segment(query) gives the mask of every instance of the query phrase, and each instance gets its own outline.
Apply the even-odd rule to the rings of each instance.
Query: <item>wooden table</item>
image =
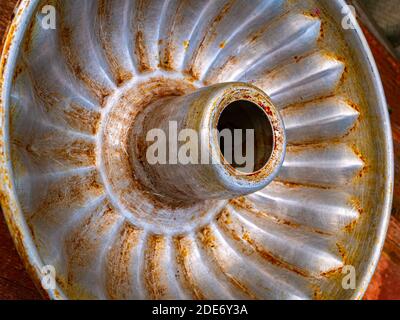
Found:
[[[395,159],[395,190],[394,194],[392,216],[388,233],[383,252],[377,270],[365,295],[364,299],[400,299],[400,61],[396,60],[377,40],[365,27],[364,31],[369,42],[379,68],[390,108],[394,143]],[[41,299],[40,294],[27,274],[15,249],[2,214],[0,214],[0,299]],[[0,0],[0,43],[12,15],[13,9],[17,0]]]

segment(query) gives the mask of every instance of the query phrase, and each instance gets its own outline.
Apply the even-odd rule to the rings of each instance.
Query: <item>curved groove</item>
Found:
[[[110,205],[107,200],[105,201],[68,231],[67,235],[65,238],[64,251],[67,270],[65,280],[66,284],[65,289],[68,293],[81,298],[88,298],[105,299],[106,295],[104,291],[104,277],[103,277],[105,266],[103,262],[109,246],[115,234],[118,230],[123,222],[123,218]]]
[[[144,281],[147,293],[147,298],[154,299],[183,299],[182,293],[178,285],[175,277],[174,258],[171,254],[171,250],[173,245],[167,237],[160,235],[149,235],[144,252]]]
[[[294,267],[286,267],[284,262],[280,261],[265,250],[257,250],[244,239],[241,238],[234,230],[230,228],[231,221],[229,215],[229,208],[226,208],[216,219],[219,232],[228,245],[239,254],[243,259],[252,264],[267,274],[270,279],[272,291],[279,294],[274,298],[278,298],[280,292],[289,292],[293,295],[295,299],[310,299],[313,295],[313,291],[310,287],[311,279],[297,272],[293,272]]]
[[[53,206],[37,208],[35,212],[31,213],[28,219],[28,223],[33,236],[36,242],[37,247],[45,265],[51,265],[55,267],[57,274],[62,275],[66,273],[65,267],[65,263],[61,248],[63,247],[65,237],[68,231],[76,222],[94,210],[105,201],[105,194],[98,194],[95,190],[91,190],[89,186],[85,185],[87,189],[87,193],[85,197],[81,199],[75,199],[68,207],[64,207],[59,203]]]
[[[20,69],[16,75],[17,81],[21,75],[28,74],[28,79],[21,79],[22,83],[31,81],[31,94],[35,93],[44,103],[48,104],[48,108],[52,107],[56,107],[63,102],[66,103],[72,101],[90,110],[95,109],[98,105],[97,101],[91,95],[89,91],[84,88],[76,77],[72,69],[68,68],[66,63],[66,59],[62,51],[62,46],[57,32],[51,29],[47,30],[41,27],[42,17],[38,16],[32,22],[30,26],[31,34],[27,35],[24,45],[21,51],[21,55],[18,68]],[[17,93],[24,93],[21,89]],[[61,27],[57,24],[57,28]]]
[[[23,72],[18,78],[13,85],[13,94],[12,101],[15,106],[15,113],[12,114],[13,119],[12,124],[12,131],[22,127],[24,131],[34,123],[40,123],[44,125],[56,127],[68,132],[72,131],[73,134],[77,134],[91,136],[96,133],[100,119],[100,114],[97,109],[87,104],[81,104],[82,100],[73,96],[67,96],[68,92],[64,95],[51,93],[59,86],[63,86],[68,91],[67,86],[65,87],[58,81],[51,81],[51,85],[46,81],[50,80],[38,81],[33,79],[33,73],[28,77],[27,72]],[[53,80],[53,75],[49,78]]]
[[[159,36],[159,27],[163,16],[163,12],[167,0],[135,0],[135,11],[133,23],[134,47],[134,53],[136,57],[136,64],[139,72],[147,72],[155,70],[158,66],[159,56],[158,48]]]
[[[32,222],[45,223],[49,224],[58,223],[56,219],[67,219],[70,215],[60,216],[65,212],[72,210],[76,210],[92,200],[100,197],[104,195],[104,190],[100,182],[100,177],[95,169],[90,169],[82,172],[69,172],[62,175],[39,175],[36,177],[31,177],[31,185],[25,184],[18,189],[26,196],[21,197],[21,205],[24,209],[28,220]],[[31,192],[34,188],[35,192]]]
[[[227,0],[219,11],[214,11],[218,14],[214,16],[207,29],[203,30],[198,43],[193,43],[195,47],[190,58],[186,62],[185,69],[188,74],[195,79],[201,79],[202,75],[206,72],[209,66],[215,58],[216,54],[239,32],[246,27],[246,26],[257,13],[257,11],[262,11],[271,6],[271,1],[254,0],[250,2],[241,0]]]
[[[28,37],[21,53],[21,60],[18,65],[18,70],[13,85],[13,100],[16,112],[12,117],[17,117],[13,123],[22,126],[29,127],[33,120],[40,119],[44,122],[60,127],[67,128],[78,133],[91,135],[95,133],[100,116],[96,100],[91,97],[89,92],[80,86],[79,82],[66,66],[65,60],[60,52],[59,42],[55,32],[51,30],[42,30],[39,18],[31,25],[35,37]]]
[[[141,276],[138,266],[140,265],[139,261],[141,258],[141,252],[143,248],[144,231],[133,226],[129,223],[124,223],[118,233],[106,256],[105,283],[108,298],[113,299],[144,299],[140,278],[141,280]]]
[[[330,273],[343,267],[343,262],[338,254],[334,254],[337,250],[334,238],[309,232],[303,230],[299,231],[292,227],[277,224],[268,220],[261,213],[255,213],[239,207],[230,205],[223,213],[222,217],[230,234],[237,240],[246,245],[248,249],[254,251],[271,263],[305,277],[311,276],[317,279],[325,274]]]
[[[36,70],[28,65],[26,74],[21,74],[13,86],[14,96],[18,98],[18,102],[27,114],[28,113],[27,117],[32,117],[39,118],[56,125],[69,128],[79,133],[93,135],[96,133],[98,124],[100,119],[100,114],[96,102],[90,100],[89,96],[83,96],[87,93],[79,93],[80,90],[76,89],[75,80],[71,78],[60,76],[66,70],[59,65],[63,62],[57,62],[48,67],[48,73],[43,74],[42,70]]]
[[[193,62],[195,58],[198,54],[197,52],[201,49],[202,45],[210,31],[214,30],[222,18],[231,8],[235,0],[223,0],[221,1],[209,1],[205,8],[201,12],[201,14],[189,38],[189,42],[183,62],[182,68],[184,72],[194,79],[198,79],[199,76],[192,70]]]
[[[192,0],[170,0],[165,14],[173,18],[164,21],[164,25],[160,29],[160,42],[159,47],[160,67],[166,70],[180,70],[182,66],[185,56],[185,54],[190,45],[190,40],[196,27],[201,20],[204,13],[213,0],[204,1]]]
[[[246,197],[252,204],[252,210],[260,211],[266,216],[270,215],[278,219],[309,227],[315,230],[331,234],[335,234],[358,219],[360,214],[354,203],[352,196],[342,191],[330,190],[300,186],[288,186],[281,183],[274,182],[264,189]]]
[[[297,147],[293,146],[287,148],[286,156],[280,172],[278,176],[278,180],[292,183],[309,184],[319,186],[342,186],[351,182],[361,171],[364,166],[363,161],[353,149],[346,144],[338,143],[340,144],[318,145],[312,145]]]
[[[132,78],[135,71],[131,54],[130,42],[133,37],[130,24],[130,15],[133,10],[133,2],[129,0],[100,0],[98,6],[98,11],[99,27],[97,28],[98,34],[105,57],[107,59],[109,68],[113,75],[113,79],[118,86],[122,85],[126,81]]]
[[[245,256],[238,251],[234,250],[226,240],[218,229],[216,225],[211,224],[199,232],[198,237],[204,249],[220,271],[226,277],[228,281],[236,287],[236,289],[241,291],[252,299],[293,299],[306,298],[303,296],[298,296],[296,290],[288,287],[283,288],[279,286],[285,286],[282,282],[277,288],[275,279],[264,271],[249,261]],[[245,262],[247,268],[242,268]]]
[[[174,238],[174,240],[178,270],[178,278],[184,288],[193,299],[203,300],[206,299],[234,299],[234,297],[227,286],[219,280],[207,266],[198,248],[194,238],[190,235],[178,236]]]
[[[13,127],[14,135],[12,142],[13,148],[18,151],[18,159],[14,159],[20,161],[22,165],[30,167],[40,174],[57,171],[61,171],[69,170],[73,168],[95,166],[95,143],[92,138],[88,138],[84,136],[76,134],[70,131],[68,133],[64,130],[57,129],[53,126],[43,125],[40,120],[37,121],[31,117],[25,123],[20,121]]]
[[[233,43],[246,36],[250,37],[254,37],[254,35],[249,34],[249,30],[253,30],[256,25],[271,19],[283,11],[283,0],[277,0],[252,1],[250,6],[248,1],[238,0],[238,3],[235,7],[221,22],[217,27],[215,33],[218,35],[212,36],[212,41],[209,42],[207,47],[204,46],[201,55],[196,56],[196,60],[198,62],[193,70],[195,69],[199,70],[199,78],[202,80],[207,73],[217,57],[225,52],[229,52],[227,47],[232,45]],[[232,26],[234,27],[232,31]]]
[[[88,0],[83,3],[80,1],[72,1],[58,2],[59,6],[60,17],[59,36],[61,43],[61,50],[66,59],[67,64],[74,74],[81,82],[96,98],[100,106],[104,106],[105,100],[116,87],[112,75],[100,44],[101,42],[94,31],[98,22],[95,18],[97,16],[98,2],[94,0]],[[80,50],[83,46],[86,50]],[[83,42],[86,45],[82,46]]]
[[[262,15],[260,19],[265,25],[257,23],[244,37],[237,37],[230,42],[215,60],[208,70],[203,82],[207,83],[213,83],[231,81],[238,79],[245,80],[258,70],[267,70],[280,63],[296,55],[300,56],[306,52],[313,49],[319,36],[321,23],[318,19],[300,14],[291,15],[287,14],[278,18],[272,23]]]
[[[283,110],[281,114],[284,121],[288,144],[296,144],[307,143],[342,137],[348,133],[353,127],[359,116],[359,112],[351,106],[351,104],[338,97],[332,97],[321,101],[313,102],[304,105],[287,108]]]
[[[265,74],[247,74],[246,78],[253,82],[257,86],[262,89],[269,95],[276,106],[281,109],[291,104],[304,102],[316,98],[326,96],[333,93],[343,75],[345,64],[337,59],[327,54],[318,52],[291,63],[279,67]]]

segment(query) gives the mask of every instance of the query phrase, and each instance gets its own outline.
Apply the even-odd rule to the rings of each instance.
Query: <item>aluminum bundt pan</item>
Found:
[[[393,179],[393,156],[390,126],[383,90],[373,58],[354,16],[345,10],[343,0],[115,0],[55,1],[21,0],[4,44],[0,68],[1,99],[0,146],[1,205],[17,248],[37,285],[41,287],[43,266],[55,266],[56,286],[42,291],[49,298],[142,299],[360,299],[364,293],[376,266],[385,237],[391,206]],[[254,176],[239,176],[227,166],[150,166],[143,161],[143,135],[146,129],[165,125],[168,119],[178,119],[179,127],[211,128],[226,106],[236,101],[247,101],[244,107],[263,106],[272,128],[273,155]],[[357,272],[355,290],[341,285],[348,265]],[[46,5],[55,6],[56,28],[44,28],[43,21],[51,11]],[[212,135],[206,136],[215,155],[219,156]],[[249,123],[266,132],[258,118]],[[262,146],[255,151],[262,159],[267,152]]]

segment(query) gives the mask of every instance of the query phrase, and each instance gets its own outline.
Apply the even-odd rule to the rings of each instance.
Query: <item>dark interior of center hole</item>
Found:
[[[273,134],[270,122],[264,111],[257,104],[244,100],[239,100],[229,104],[222,112],[219,118],[217,128],[219,133],[226,132],[230,132],[233,143],[232,147],[227,146],[229,139],[224,139],[224,134],[220,134],[219,145],[221,151],[225,159],[235,168],[239,171],[246,173],[250,173],[260,170],[268,161],[271,155],[273,146]],[[243,158],[249,160],[254,157],[254,163],[250,166],[245,163],[239,163],[237,158],[234,153],[240,151]],[[254,148],[250,145],[251,141],[247,141],[246,129],[254,129]],[[234,129],[242,130],[241,141],[236,141],[234,133]],[[245,153],[249,146],[249,152],[255,152],[253,157]],[[226,155],[226,152],[231,153]],[[235,152],[233,152],[233,145]],[[229,129],[226,131],[222,130]]]

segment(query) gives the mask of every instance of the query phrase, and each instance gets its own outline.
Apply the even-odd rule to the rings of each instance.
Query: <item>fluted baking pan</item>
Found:
[[[338,299],[361,298],[375,269],[386,233],[392,197],[393,165],[390,128],[383,91],[374,61],[354,17],[343,20],[344,1],[288,0],[154,0],[54,1],[21,0],[5,41],[0,66],[1,95],[0,146],[1,204],[19,253],[39,287],[43,265],[53,265],[56,271],[56,287],[43,291],[49,298],[176,299],[223,299],[246,298],[271,299]],[[257,192],[226,200],[204,200],[183,208],[166,205],[139,183],[132,172],[127,148],[128,132],[139,111],[161,98],[187,95],[202,87],[225,82],[249,83],[264,91],[281,114],[286,132],[286,156],[278,174],[268,186]],[[43,5],[53,5],[56,9],[56,29],[43,29]],[[356,270],[356,288],[349,289],[342,286],[344,267],[351,265]],[[343,28],[351,21],[355,28]]]

